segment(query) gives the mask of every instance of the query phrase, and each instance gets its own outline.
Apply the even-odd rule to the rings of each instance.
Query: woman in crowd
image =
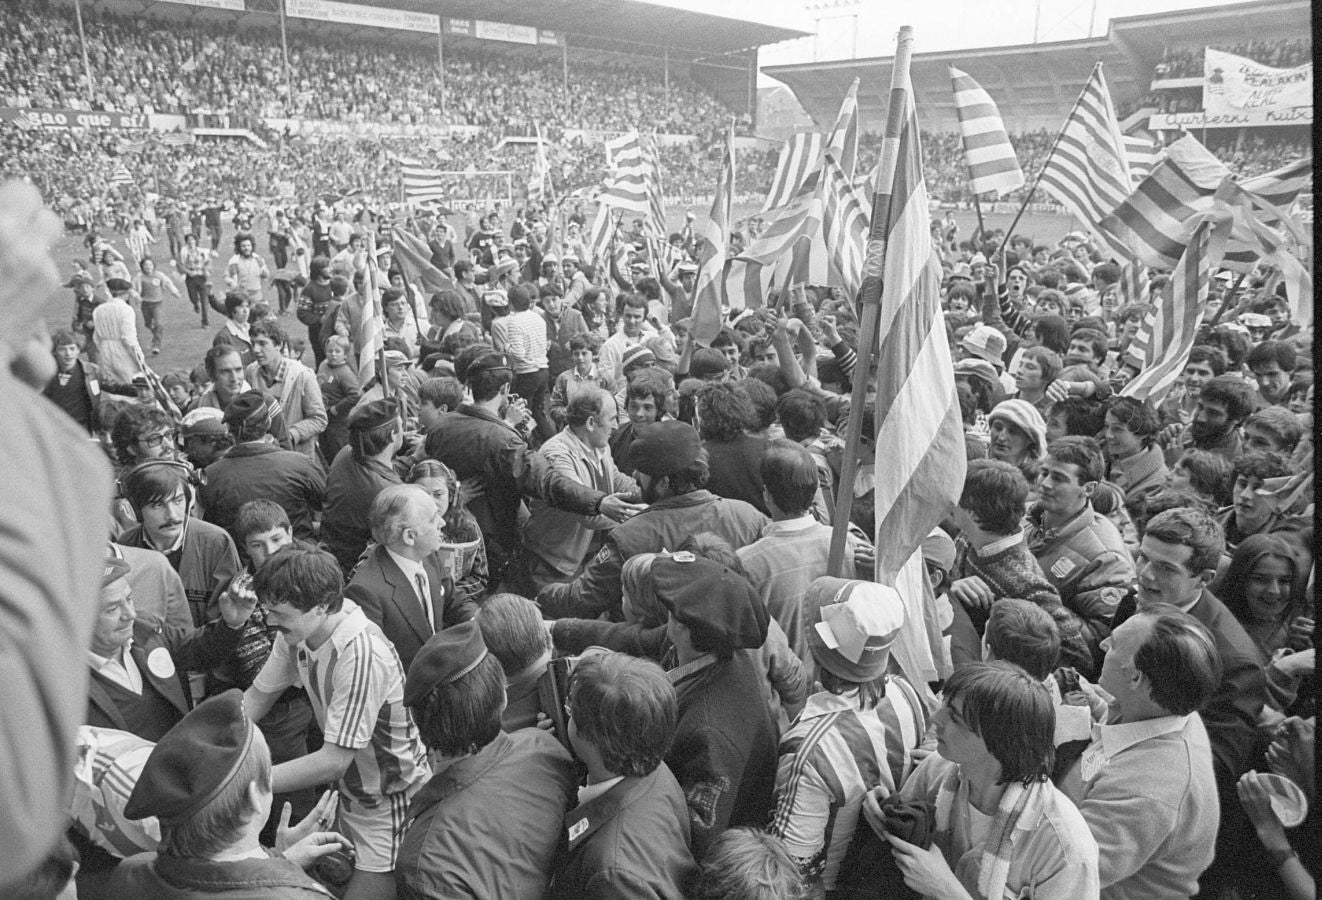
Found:
[[[240,352],[245,368],[256,361],[249,330],[249,320],[252,307],[247,294],[241,291],[233,290],[227,292],[224,298],[222,311],[226,317],[226,322],[213,338],[213,346],[232,346]]]
[[[431,494],[443,516],[445,523],[441,533],[442,547],[438,552],[448,557],[442,567],[453,580],[457,603],[486,597],[489,578],[489,569],[483,536],[476,520],[465,504],[458,479],[452,469],[437,460],[426,459],[414,464],[408,476],[408,481],[421,487]]]

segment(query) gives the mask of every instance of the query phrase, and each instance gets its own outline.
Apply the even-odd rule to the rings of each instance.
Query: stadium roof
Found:
[[[919,53],[912,57],[910,73],[923,128],[953,131],[956,120],[947,67],[952,65],[968,73],[994,96],[1010,130],[1057,129],[1095,63],[1100,60],[1114,101],[1119,107],[1148,92],[1154,67],[1166,46],[1199,46],[1211,42],[1238,43],[1249,35],[1264,41],[1308,35],[1309,0],[1258,0],[1244,3],[1112,19],[1106,35],[1070,41]],[[879,131],[883,127],[893,56],[764,67],[762,72],[788,85],[820,129],[829,127],[853,78],[860,78],[859,113],[864,130]]]
[[[678,61],[734,53],[808,35],[791,28],[658,5],[640,0],[540,0],[534,4],[521,0],[341,0],[357,5],[393,8],[457,19],[477,19],[512,25],[530,26],[568,36],[570,48],[617,51],[659,58],[667,52]],[[150,10],[151,15],[207,21],[237,21],[267,24],[277,11],[276,0],[245,0],[245,12],[191,5],[189,0],[82,0],[85,6],[136,14]],[[355,27],[290,19],[291,26],[300,29],[350,29]],[[435,38],[408,32],[391,32],[395,39],[416,42]],[[482,46],[493,50],[501,47],[503,42],[483,41]],[[505,44],[503,48],[519,52],[518,44]],[[454,37],[456,44],[465,44],[473,39]],[[69,6],[74,0],[55,0]]]

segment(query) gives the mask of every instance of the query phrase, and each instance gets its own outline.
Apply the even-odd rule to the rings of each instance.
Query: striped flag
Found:
[[[772,266],[737,257],[726,261],[722,271],[721,298],[730,313],[737,313],[747,309],[756,309],[766,307],[771,288],[774,271]]]
[[[1217,191],[1232,173],[1191,135],[1186,134],[1166,148],[1166,155],[1128,197],[1100,221],[1099,228],[1108,234],[1112,247],[1155,268],[1170,269],[1176,265],[1188,243],[1198,216],[1215,209]],[[1251,195],[1261,223],[1271,228],[1290,227],[1289,217],[1282,212],[1311,181],[1311,157],[1242,183],[1238,186]],[[1241,270],[1252,265],[1251,246],[1232,238],[1226,250],[1226,264]]]
[[[1128,161],[1100,61],[1095,67],[1071,113],[1057,143],[1040,176],[1041,185],[1089,228],[1097,232],[1109,244],[1110,236],[1100,232],[1098,226],[1102,219],[1124,201],[1133,188]]]
[[[612,209],[603,203],[599,205],[586,239],[587,261],[595,265],[600,265],[606,260],[609,247],[615,228],[615,215]]]
[[[26,110],[22,110],[11,121],[13,125],[21,130],[31,130],[41,128],[41,123],[38,118]]]
[[[1218,191],[1215,199],[1228,208],[1231,218],[1230,232],[1222,265],[1231,269],[1247,272],[1260,262],[1274,267],[1279,273],[1292,307],[1292,320],[1301,327],[1308,327],[1313,322],[1313,283],[1308,271],[1292,251],[1295,247],[1306,246],[1306,238],[1277,208],[1266,204],[1257,196],[1227,178]],[[1287,227],[1288,236],[1266,224],[1259,213],[1265,208],[1274,212]]]
[[[1025,179],[1007,134],[998,108],[988,93],[971,77],[959,69],[948,67],[952,85],[971,188],[974,194],[993,192],[1000,197],[1023,186]]]
[[[870,211],[863,198],[829,152],[824,161],[826,177],[823,188],[822,238],[828,254],[831,272],[827,284],[841,287],[849,297],[854,298],[861,286],[863,263]]]
[[[646,157],[648,164],[645,175],[648,202],[647,217],[645,221],[645,231],[653,235],[659,240],[664,242],[667,236],[659,149],[654,135],[645,142]]]
[[[964,436],[939,293],[940,268],[931,243],[929,202],[923,176],[917,116],[907,69],[896,74],[889,101],[889,111],[872,208],[890,213],[873,216],[864,273],[881,279],[880,345],[861,349],[857,372],[868,371],[867,353],[875,354],[877,364],[875,490],[876,580],[891,584],[914,556],[921,542],[956,505],[967,469]]]
[[[1131,134],[1122,135],[1132,181],[1136,184],[1148,175],[1157,162],[1161,154],[1158,143],[1152,134],[1143,129]]]
[[[384,329],[383,312],[380,302],[379,279],[380,275],[376,260],[376,246],[374,233],[367,231],[367,266],[363,285],[364,303],[356,334],[351,336],[358,350],[357,369],[360,384],[366,387],[371,379],[379,374],[382,387],[388,392],[384,368]]]
[[[820,158],[824,147],[824,136],[819,133],[802,132],[794,134],[781,150],[772,186],[760,211],[765,212],[787,204],[797,192],[805,179]]]
[[[399,157],[405,202],[416,204],[429,201],[444,201],[451,193],[444,185],[441,170],[429,167],[420,160]]]
[[[116,166],[111,175],[109,182],[112,186],[131,186],[135,184],[134,180],[125,163],[121,160]]]
[[[535,124],[537,143],[532,174],[527,186],[527,199],[532,202],[542,201],[547,195],[547,188],[550,175],[550,168],[546,152],[545,144],[542,138],[539,125]]]
[[[179,146],[190,145],[196,142],[195,136],[189,131],[180,131],[170,132],[161,136],[158,141],[163,145],[170,146]]]
[[[732,126],[728,131],[723,159],[708,220],[698,238],[698,270],[693,294],[691,331],[696,341],[706,347],[719,332],[721,324],[721,277],[725,266],[727,241],[731,222],[734,187],[734,135]]]
[[[608,166],[611,171],[605,189],[598,197],[598,202],[620,209],[646,215],[651,211],[648,190],[650,163],[643,139],[636,130],[606,141],[606,150]]]
[[[1212,269],[1215,264],[1214,254],[1219,254],[1218,233],[1222,228],[1210,217],[1201,217],[1156,308],[1145,320],[1145,329],[1148,333],[1142,366],[1138,374],[1121,389],[1121,394],[1157,404],[1181,374],[1187,361],[1204,314]]]

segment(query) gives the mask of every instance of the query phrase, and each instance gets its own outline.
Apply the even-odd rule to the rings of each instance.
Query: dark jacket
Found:
[[[156,723],[156,735],[138,735],[155,741],[183,718],[191,708],[191,699],[186,678],[187,671],[207,671],[223,664],[238,646],[241,630],[230,628],[220,620],[192,630],[166,624],[152,617],[144,616],[136,620],[130,653],[146,687],[149,682],[173,707],[176,714],[168,720]],[[123,714],[102,684],[95,677],[88,681],[88,702],[86,725],[129,731]],[[151,665],[152,653],[163,649],[175,670],[168,674],[159,674],[162,664]]]
[[[689,848],[689,824],[682,789],[665,763],[645,777],[626,777],[602,795],[572,810],[564,819],[564,843],[546,900],[681,900],[684,896],[684,882],[694,864]]]
[[[243,537],[234,533],[235,519],[240,505],[252,499],[269,499],[283,507],[289,516],[294,537],[304,540],[313,540],[313,510],[321,510],[326,486],[325,470],[304,454],[281,449],[271,443],[246,442],[237,445],[223,458],[204,469],[205,480],[199,493],[199,499],[205,512],[205,520],[228,530],[239,545]]]
[[[530,449],[522,436],[496,415],[478,406],[466,404],[456,411],[444,414],[425,441],[426,454],[452,468],[460,480],[475,478],[482,482],[485,496],[469,505],[488,540],[488,551],[493,557],[502,553],[507,560],[520,546],[518,522],[520,505],[524,494],[540,497],[553,506],[581,514],[594,514],[604,493],[584,486],[552,468],[546,460]]]
[[[403,669],[406,674],[415,655],[433,633],[419,601],[415,587],[383,547],[378,544],[359,566],[345,592],[345,596],[355,601],[369,620],[379,626],[398,652]],[[433,558],[423,564],[432,598],[433,615],[438,630],[472,619],[477,606],[471,601],[456,602],[452,581],[444,578]]]
[[[689,814],[693,854],[700,862],[712,840],[728,827],[744,825],[760,826],[768,820],[772,805],[778,759],[777,728],[767,704],[763,684],[765,680],[750,651],[736,651],[730,660],[715,659],[697,669],[685,665],[669,673],[678,697],[679,717],[674,740],[666,761],[684,790]]]
[[[753,506],[765,515],[769,515],[763,496],[763,486],[761,474],[761,463],[769,445],[768,438],[743,433],[730,441],[705,440],[702,445],[707,452],[710,472],[707,487],[711,492],[726,498],[741,500]]]
[[[621,574],[624,561],[640,553],[676,549],[691,535],[702,532],[713,532],[737,548],[756,541],[770,520],[744,501],[721,498],[705,489],[664,498],[611,530],[605,539],[606,543],[578,577],[569,583],[548,585],[535,598],[549,618],[567,617],[592,618],[619,607],[622,596]]]
[[[193,898],[223,897],[227,900],[301,900],[332,897],[329,892],[303,872],[297,864],[273,854],[270,859],[248,859],[220,862],[159,856],[155,853],[144,853],[126,859],[114,872],[108,884],[109,896],[159,900],[189,900]]]
[[[549,734],[532,728],[510,734],[502,733],[475,755],[459,760],[427,782],[411,803],[395,870],[401,900],[450,897],[497,898],[541,898],[545,893],[559,842],[559,825],[575,800],[576,770],[570,754]]]
[[[191,517],[187,522],[183,543],[178,552],[165,555],[171,566],[180,576],[188,602],[193,625],[198,626],[219,617],[218,599],[242,568],[234,541],[226,531],[218,526]],[[124,546],[155,550],[147,541],[143,527],[139,525],[131,528],[119,537],[118,543]]]
[[[326,480],[326,490],[323,508],[321,538],[327,550],[333,554],[347,577],[372,538],[369,522],[369,514],[374,500],[385,488],[402,483],[401,478],[389,464],[371,458],[361,462],[354,457],[351,448],[346,446],[339,451],[330,465]]]

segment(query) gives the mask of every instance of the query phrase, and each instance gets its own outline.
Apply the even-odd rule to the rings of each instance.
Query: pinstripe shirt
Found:
[[[396,651],[378,627],[370,622],[355,603],[346,599],[343,607],[349,614],[316,651],[301,643],[292,649],[284,639],[275,641],[270,657],[254,682],[254,687],[265,693],[279,694],[292,685],[305,687],[326,742],[357,751],[339,784],[341,793],[368,804],[378,802],[382,796],[400,793],[425,782],[431,774],[415,723],[403,702],[403,669]]]
[[[775,791],[775,807],[769,830],[783,840],[789,853],[800,861],[807,875],[819,877],[826,891],[832,890],[860,818],[863,795],[880,784],[888,795],[895,792],[913,767],[910,751],[920,743],[926,728],[926,713],[917,692],[901,676],[887,676],[885,697],[872,710],[860,710],[857,690],[839,696],[823,691],[811,696],[801,714],[781,740]]]

